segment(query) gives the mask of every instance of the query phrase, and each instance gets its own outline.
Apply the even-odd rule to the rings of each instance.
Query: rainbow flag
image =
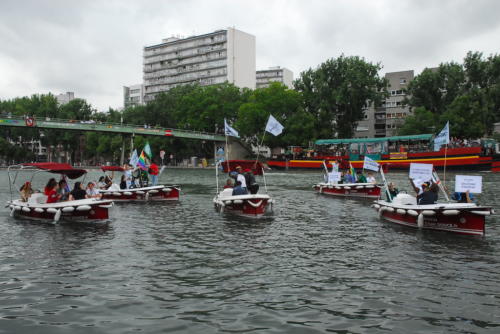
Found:
[[[351,163],[349,163],[350,168],[350,172],[354,180],[355,183],[357,180],[355,169],[353,167]]]
[[[143,170],[147,170],[148,168],[148,159],[145,154],[142,150],[138,160],[137,165]]]

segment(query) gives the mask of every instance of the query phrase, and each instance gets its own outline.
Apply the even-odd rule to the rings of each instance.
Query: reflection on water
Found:
[[[488,218],[485,238],[458,236],[445,233],[415,230],[379,221],[369,202],[315,195],[310,186],[320,179],[320,173],[306,172],[273,173],[268,175],[269,191],[275,200],[274,215],[258,219],[237,217],[215,211],[212,202],[215,188],[213,171],[200,170],[166,170],[165,181],[182,185],[183,197],[179,203],[117,204],[114,209],[114,220],[109,224],[42,224],[12,220],[6,211],[0,211],[0,333],[125,333],[139,331],[150,333],[171,331],[192,333],[247,332],[319,333],[327,331],[341,333],[496,333],[500,327],[500,260],[499,251],[500,231],[496,217]],[[500,176],[484,173],[482,203],[498,207],[495,190]],[[404,173],[391,173],[387,176],[402,189],[411,192]],[[10,196],[4,185],[0,191],[0,200],[5,201]],[[5,173],[0,171],[0,181],[5,185]],[[35,180],[37,188],[45,182]]]

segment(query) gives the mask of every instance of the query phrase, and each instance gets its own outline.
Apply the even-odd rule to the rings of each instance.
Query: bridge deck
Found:
[[[11,118],[0,118],[0,126],[13,127],[38,128],[69,130],[80,131],[86,131],[107,132],[121,134],[129,134],[174,137],[202,140],[215,141],[225,141],[224,135],[210,133],[168,128],[148,127],[126,124],[104,123],[91,121],[52,119],[34,119],[32,124],[23,118],[13,117]]]

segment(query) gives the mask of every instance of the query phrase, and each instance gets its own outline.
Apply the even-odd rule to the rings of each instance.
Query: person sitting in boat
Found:
[[[344,179],[344,183],[354,183],[356,182],[354,176],[352,175],[350,170],[349,170],[345,172]]]
[[[376,184],[377,183],[376,179],[373,174],[372,172],[368,172],[367,174],[366,181],[368,183]]]
[[[386,191],[387,202],[391,202],[392,200],[393,199],[397,196],[399,192],[398,188],[396,188],[394,183],[392,182],[391,181],[388,185],[387,192]]]
[[[54,178],[51,178],[47,184],[45,188],[44,193],[47,197],[47,199],[46,203],[55,203],[59,200],[59,196],[57,193],[58,184]]]
[[[103,176],[101,176],[98,181],[97,184],[97,188],[100,189],[106,189],[105,177]]]
[[[227,179],[226,183],[223,188],[226,189],[233,188],[233,182],[231,178]]]
[[[98,190],[95,186],[94,182],[89,182],[87,185],[86,194],[87,196],[85,197],[90,198],[101,198],[102,195],[100,194]]]
[[[357,181],[355,182],[360,183],[367,183],[367,178],[363,175],[362,170],[358,170],[356,171],[357,177]]]
[[[158,185],[157,184],[159,171],[158,167],[155,163],[151,163],[148,170],[149,175],[151,175],[151,180],[152,186]]]
[[[232,192],[232,196],[240,195],[244,195],[248,194],[248,193],[246,189],[247,188],[243,188],[241,183],[240,181],[236,181],[235,185]]]
[[[27,181],[21,186],[20,191],[21,199],[23,202],[27,202],[29,198],[33,193],[34,192],[29,181]]]
[[[452,199],[458,202],[459,203],[472,203],[474,202],[474,198],[472,194],[468,191],[464,192],[456,192],[452,195]]]
[[[422,193],[418,196],[417,197],[417,201],[418,205],[425,205],[436,204],[436,203],[438,199],[437,190],[437,184],[433,183],[426,182],[422,184]]]
[[[113,184],[113,177],[114,176],[110,177],[106,175],[104,181],[105,184],[104,189],[109,189]]]
[[[83,189],[82,184],[81,182],[75,182],[74,188],[70,193],[70,201],[75,200],[79,200],[87,198],[86,191]]]
[[[50,178],[46,185],[44,189],[44,195],[48,196],[50,191],[57,186],[57,182],[55,178]]]
[[[257,194],[257,193],[259,189],[259,184],[256,183],[255,177],[253,173],[250,169],[246,169],[244,175],[247,186],[247,188],[251,195],[252,194]]]
[[[120,189],[125,190],[123,189],[127,189],[127,178],[125,174],[124,174],[121,176]]]
[[[236,181],[239,181],[241,184],[241,188],[243,188],[247,193],[247,186],[245,177],[242,173],[242,168],[241,166],[237,166],[236,168],[236,172],[238,173],[236,177]],[[236,187],[236,184],[235,185]]]
[[[59,197],[58,201],[67,201],[69,198],[69,188],[66,181],[67,180],[61,179],[58,184],[57,191],[58,197]]]

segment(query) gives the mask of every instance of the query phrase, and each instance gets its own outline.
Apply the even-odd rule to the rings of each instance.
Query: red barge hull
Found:
[[[481,156],[482,151],[481,147],[470,147],[466,148],[449,148],[446,153],[446,168],[448,169],[491,170],[493,162],[493,156]],[[382,165],[386,165],[391,169],[409,169],[411,163],[423,163],[432,164],[437,169],[442,169],[445,165],[445,149],[439,151],[431,152],[407,153],[407,159],[390,159],[390,155],[384,154],[381,159],[375,160]],[[348,161],[350,156],[328,156],[305,160],[268,160],[269,167],[280,169],[324,169],[323,162]],[[350,162],[354,168],[359,169],[363,168],[364,160],[351,160]]]

